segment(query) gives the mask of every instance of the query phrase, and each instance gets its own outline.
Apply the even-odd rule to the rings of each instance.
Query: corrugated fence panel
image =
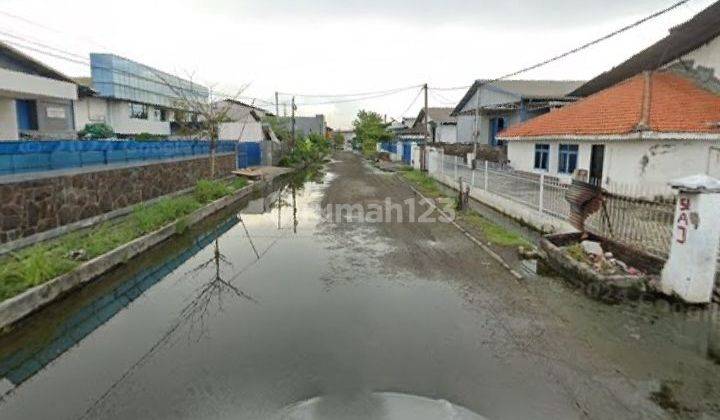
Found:
[[[261,148],[259,142],[240,142],[237,146],[237,168],[246,168],[252,166],[261,165]]]
[[[55,140],[53,141],[0,141],[0,175],[31,172],[138,161],[164,159],[210,154],[210,143],[206,141],[189,140],[167,141],[101,140]],[[232,141],[218,141],[217,153],[224,153],[235,152],[236,142]]]

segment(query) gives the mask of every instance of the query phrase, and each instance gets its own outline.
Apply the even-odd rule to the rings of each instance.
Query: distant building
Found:
[[[184,112],[181,98],[203,101],[208,100],[210,90],[189,80],[179,78],[137,62],[112,54],[90,53],[91,79],[85,83],[86,89],[82,92],[75,108],[78,129],[82,129],[86,123],[104,122],[112,127],[116,134],[121,137],[130,137],[143,133],[161,136],[168,136],[172,135],[171,122],[188,122],[196,121],[199,116]]]
[[[308,135],[312,133],[318,134],[324,137],[327,127],[324,115],[320,114],[313,117],[305,117],[295,116],[295,127],[296,135]],[[286,126],[288,130],[291,130],[292,124],[292,117],[279,117],[280,121]]]
[[[704,80],[671,70],[642,73],[567,106],[513,127],[500,133],[499,139],[506,141],[509,164],[516,170],[547,174],[568,182],[575,171],[581,169],[588,171],[590,182],[612,190],[629,185],[648,187],[664,186],[670,180],[701,173],[720,178],[720,96],[707,89]]]
[[[73,111],[73,101],[77,99],[77,85],[68,77],[4,43],[0,42],[0,140],[17,140],[22,138],[43,139],[76,139]]]
[[[565,105],[573,100],[568,94],[581,85],[584,81],[530,80],[502,80],[493,82],[486,80],[476,80],[455,108],[451,115],[457,117],[457,143],[471,143],[476,142],[482,145],[499,146],[496,133]],[[476,131],[478,93],[479,91],[479,126]]]
[[[457,118],[451,115],[453,108],[446,108],[430,107],[428,110],[428,116],[427,123],[429,127],[428,138],[430,142],[457,143]],[[401,137],[405,139],[414,139],[409,137],[424,138],[426,133],[425,122],[425,110],[421,109],[411,128],[401,133]]]
[[[227,99],[214,104],[216,108],[227,111],[227,117],[229,121],[220,125],[219,133],[219,137],[224,140],[231,140],[256,142],[264,140],[270,140],[279,141],[272,130],[263,120],[268,116],[275,116],[272,113],[261,108],[250,105],[240,101]]]

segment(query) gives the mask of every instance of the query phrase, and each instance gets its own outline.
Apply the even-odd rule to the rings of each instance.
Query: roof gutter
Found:
[[[701,132],[664,132],[643,131],[623,134],[580,135],[570,134],[553,134],[534,136],[497,136],[497,140],[508,141],[558,141],[562,140],[573,141],[617,141],[640,140],[701,140],[720,141],[720,132],[711,133]]]

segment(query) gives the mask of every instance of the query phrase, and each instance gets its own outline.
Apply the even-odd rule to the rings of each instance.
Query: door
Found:
[[[589,178],[589,182],[594,185],[599,186],[603,185],[602,184],[605,149],[605,145],[593,145],[592,147],[590,165]]]
[[[710,147],[708,167],[707,173],[708,175],[717,179],[720,179],[720,147]]]

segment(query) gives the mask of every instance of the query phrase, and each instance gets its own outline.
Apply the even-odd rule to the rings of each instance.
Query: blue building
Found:
[[[111,126],[119,137],[130,137],[142,133],[164,136],[172,135],[171,123],[179,120],[190,121],[198,117],[187,112],[183,98],[195,101],[209,101],[209,90],[203,86],[131,60],[112,54],[90,53],[91,79],[76,79],[88,89],[82,90],[76,109],[76,124],[80,130],[85,124],[102,122]]]

